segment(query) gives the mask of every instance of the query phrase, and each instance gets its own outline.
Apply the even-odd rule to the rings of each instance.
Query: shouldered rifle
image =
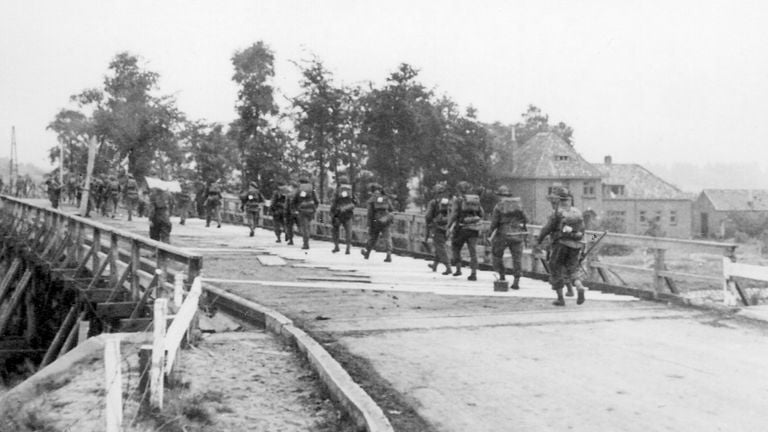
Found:
[[[596,240],[594,240],[590,247],[583,252],[579,261],[580,265],[591,253],[593,253],[598,245],[604,238],[607,234],[607,230],[599,235]],[[595,238],[595,235],[593,235],[593,238]]]

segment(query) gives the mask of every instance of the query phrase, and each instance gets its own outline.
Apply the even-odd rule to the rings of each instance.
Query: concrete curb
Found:
[[[292,321],[276,311],[240,297],[204,282],[203,289],[208,293],[207,304],[220,304],[226,308],[237,312],[248,319],[262,324],[270,331],[295,344],[325,385],[334,400],[342,406],[358,427],[369,432],[394,432],[393,427],[381,409],[365,391],[358,385],[335,359],[316,341],[305,332],[294,325]]]

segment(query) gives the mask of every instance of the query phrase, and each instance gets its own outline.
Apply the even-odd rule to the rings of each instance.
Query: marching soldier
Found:
[[[217,224],[217,228],[221,228],[221,211],[222,191],[218,181],[214,181],[208,188],[207,196],[205,201],[206,215],[206,227],[210,226],[211,219],[215,217]]]
[[[293,239],[295,231],[295,227],[299,224],[298,210],[293,203],[293,197],[298,189],[299,185],[297,182],[292,182],[290,186],[286,186],[286,194],[289,199],[287,199],[285,217],[286,235],[287,245],[294,245]]]
[[[179,211],[180,220],[179,224],[184,226],[189,212],[189,208],[192,200],[190,195],[189,184],[185,181],[181,181],[180,187],[181,191],[176,194],[177,207]]]
[[[557,299],[552,303],[557,306],[565,306],[563,288],[568,280],[577,287],[577,304],[583,304],[585,300],[584,289],[580,279],[579,268],[580,255],[583,247],[585,226],[581,212],[576,208],[572,206],[572,197],[566,188],[557,187],[549,198],[558,200],[558,209],[550,217],[538,236],[536,248],[549,235],[552,239],[552,246],[549,259],[550,277],[550,282],[557,295]]]
[[[511,196],[508,186],[503,185],[498,188],[497,193],[500,199],[493,209],[490,225],[493,266],[500,276],[500,280],[505,280],[505,269],[503,259],[504,252],[508,248],[512,256],[513,272],[514,279],[511,289],[519,289],[519,282],[522,272],[522,266],[521,261],[525,237],[527,236],[527,218],[521,208],[520,198]]]
[[[313,218],[319,202],[313,186],[310,182],[308,176],[300,176],[298,188],[293,198],[291,207],[297,211],[298,215],[300,228],[303,240],[302,249],[309,249],[309,245],[310,225]]]
[[[466,243],[470,256],[471,273],[467,279],[475,282],[478,265],[477,252],[476,248],[484,212],[480,204],[480,199],[479,195],[470,193],[471,189],[470,183],[462,181],[457,184],[459,194],[454,200],[452,208],[452,212],[449,221],[449,225],[453,230],[453,236],[451,244],[453,257],[456,270],[452,276],[458,276],[462,275],[461,249]]]
[[[261,209],[261,205],[264,201],[263,195],[261,194],[255,181],[250,181],[248,190],[240,196],[241,204],[241,211],[245,211],[250,231],[250,237],[254,237],[255,229],[258,225],[259,219],[259,213]]]
[[[332,218],[332,233],[334,244],[334,248],[331,252],[335,253],[340,251],[339,246],[340,229],[343,225],[345,232],[346,249],[345,254],[350,254],[352,232],[351,227],[354,214],[354,209],[358,203],[352,192],[352,187],[347,177],[340,177],[338,180],[338,185],[331,204],[330,211]]]
[[[438,263],[444,263],[446,270],[441,274],[448,275],[452,273],[451,267],[446,248],[448,222],[451,209],[451,203],[445,184],[439,183],[435,185],[435,196],[428,204],[428,208],[425,217],[427,228],[432,235],[433,243],[435,250],[434,261],[429,266],[433,272],[437,270]]]
[[[47,187],[47,194],[53,208],[56,209],[59,207],[59,202],[61,194],[62,189],[62,185],[58,181],[58,179],[54,176],[52,176],[47,179],[45,183]]]
[[[111,209],[111,218],[115,218],[117,213],[120,195],[120,185],[115,175],[110,175],[109,180],[106,185],[105,201],[107,201],[106,205]]]
[[[139,195],[138,184],[132,174],[128,174],[128,178],[125,184],[124,197],[124,202],[127,209],[128,217],[128,221],[132,221],[132,216],[138,204]]]
[[[270,204],[269,210],[272,216],[274,232],[277,238],[275,242],[280,243],[281,241],[281,235],[283,228],[286,232],[286,242],[288,239],[288,233],[287,220],[289,219],[287,214],[288,208],[288,187],[280,183],[273,194]]]
[[[170,243],[170,235],[172,227],[170,219],[171,207],[171,198],[169,193],[158,188],[153,188],[150,193],[148,214],[150,226],[149,233],[150,238],[161,242]]]
[[[369,236],[366,247],[361,252],[365,259],[369,258],[371,252],[375,247],[380,236],[384,239],[386,250],[386,255],[385,262],[391,262],[391,255],[393,247],[392,242],[390,228],[394,220],[393,214],[394,210],[390,198],[384,191],[381,185],[377,183],[369,184],[369,190],[371,195],[367,203]]]

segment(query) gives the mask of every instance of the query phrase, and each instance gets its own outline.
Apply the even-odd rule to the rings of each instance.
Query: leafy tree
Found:
[[[301,94],[291,100],[297,113],[295,122],[299,140],[305,143],[305,150],[312,155],[313,162],[316,166],[319,174],[319,196],[321,201],[325,199],[326,174],[330,164],[333,168],[333,172],[337,172],[339,152],[339,136],[343,123],[342,106],[344,95],[342,90],[333,86],[331,74],[318,59],[314,58],[305,66],[300,65],[302,76],[300,84],[302,90]]]
[[[236,140],[240,154],[243,189],[247,186],[249,180],[267,181],[275,176],[281,169],[276,164],[281,159],[285,149],[285,136],[269,123],[270,118],[278,114],[278,109],[274,99],[274,89],[270,82],[274,76],[274,54],[266,44],[260,41],[243,50],[235,52],[231,59],[235,71],[232,78],[239,86],[236,108],[238,113],[238,119],[231,123],[229,135]]]
[[[570,145],[573,145],[573,129],[563,122],[553,125],[549,125],[549,116],[541,111],[541,109],[533,105],[529,105],[525,113],[522,114],[523,121],[515,125],[515,135],[518,143],[524,143],[539,132],[553,132]]]
[[[53,131],[57,134],[59,141],[63,142],[65,150],[64,163],[65,168],[74,173],[84,173],[86,169],[89,137],[94,133],[94,125],[91,119],[84,114],[78,111],[70,109],[63,109],[58,112],[55,118],[46,128]],[[52,147],[49,151],[49,156],[51,163],[56,163],[60,156],[60,151],[58,147]]]

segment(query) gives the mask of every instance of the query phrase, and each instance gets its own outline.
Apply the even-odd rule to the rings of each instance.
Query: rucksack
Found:
[[[473,194],[465,194],[461,206],[461,218],[460,223],[471,228],[479,223],[481,219],[480,215],[481,213],[480,199],[479,195]]]
[[[389,197],[383,194],[379,194],[373,198],[373,205],[375,221],[379,224],[384,225],[388,225],[392,223],[394,216],[389,212],[390,204]]]
[[[339,213],[346,213],[354,210],[355,206],[353,201],[352,190],[351,185],[343,184],[339,186],[339,191],[337,197],[337,208]]]
[[[443,197],[436,200],[435,209],[435,215],[433,220],[435,224],[439,226],[443,226],[447,224],[449,217],[451,203],[449,198]]]
[[[313,198],[313,186],[308,183],[300,183],[297,195],[299,199],[298,210],[304,213],[314,213],[315,209],[315,204]]]

